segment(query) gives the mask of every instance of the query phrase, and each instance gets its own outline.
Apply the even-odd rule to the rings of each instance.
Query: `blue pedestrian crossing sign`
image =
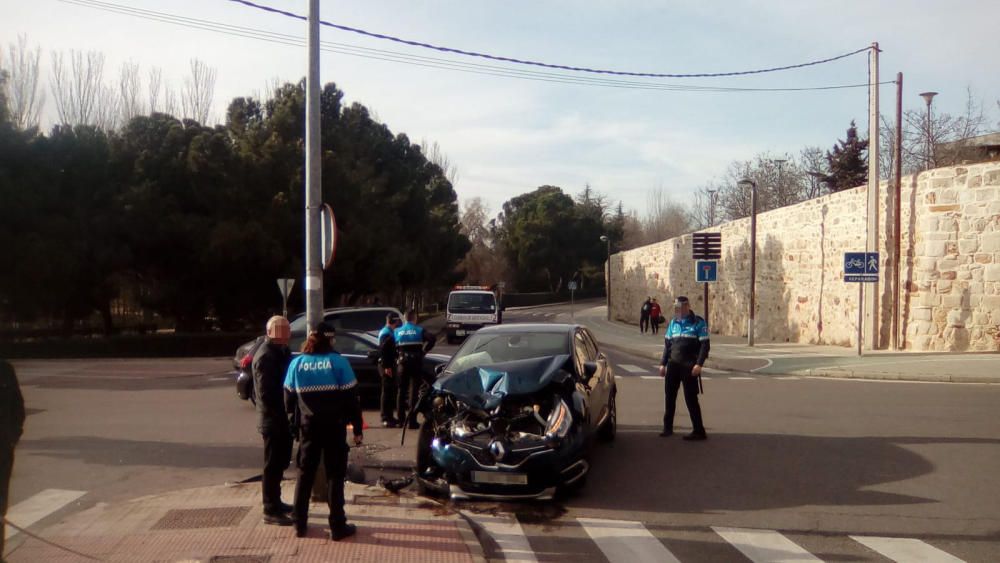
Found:
[[[845,252],[844,257],[844,282],[869,283],[879,282],[879,266],[880,264],[878,252]]]
[[[717,282],[718,262],[714,260],[702,260],[696,262],[696,282]]]

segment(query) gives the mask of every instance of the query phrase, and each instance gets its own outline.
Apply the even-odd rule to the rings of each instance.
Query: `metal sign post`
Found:
[[[863,355],[864,328],[864,315],[863,284],[868,283],[879,283],[879,252],[844,252],[844,281],[848,283],[859,283],[859,312],[857,326],[857,338],[858,356]]]
[[[321,208],[321,242],[320,249],[321,253],[320,258],[323,269],[327,269],[332,265],[335,255],[337,239],[337,226],[335,217],[332,208],[327,204],[323,204]]]
[[[287,304],[289,296],[295,283],[295,279],[279,278],[277,281],[278,287],[282,294],[283,306],[282,305],[283,316],[287,318],[288,316],[288,309]]]
[[[709,283],[717,281],[718,267],[718,262],[721,258],[721,233],[694,233],[692,246],[693,246],[692,258],[696,261],[696,281],[704,284],[703,288],[704,318],[711,327],[709,296]]]

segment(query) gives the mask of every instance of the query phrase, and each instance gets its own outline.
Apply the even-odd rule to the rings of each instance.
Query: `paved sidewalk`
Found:
[[[929,353],[878,351],[866,351],[860,358],[854,348],[790,343],[757,342],[755,347],[747,347],[745,338],[713,335],[711,359],[705,364],[710,368],[759,374],[816,376],[865,379],[965,383],[1000,383],[1000,353]],[[591,329],[602,344],[659,361],[663,350],[662,335],[640,334],[637,327],[606,319],[606,308],[602,305],[576,312],[576,320]]]
[[[311,506],[309,535],[305,538],[295,538],[294,528],[264,525],[261,521],[260,483],[249,483],[183,490],[114,504],[100,504],[70,517],[38,534],[45,539],[101,561],[144,562],[205,562],[356,561],[421,563],[426,562],[484,562],[483,552],[471,528],[461,516],[434,502],[389,494],[379,488],[348,484],[348,518],[359,527],[357,536],[340,542],[327,539],[326,504]],[[83,557],[29,538],[15,548],[8,558],[11,563],[26,562],[89,561]],[[291,499],[294,481],[285,481],[284,498]]]

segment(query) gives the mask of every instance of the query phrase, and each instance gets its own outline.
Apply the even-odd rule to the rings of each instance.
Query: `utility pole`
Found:
[[[891,345],[893,349],[897,350],[901,348],[899,329],[900,311],[900,279],[901,257],[901,212],[902,208],[901,195],[902,127],[902,104],[903,74],[899,72],[896,79],[897,92],[896,101],[896,123],[894,145],[894,168],[893,172],[894,180],[894,238],[892,262],[892,276],[893,306]]]
[[[306,171],[305,192],[306,254],[305,258],[306,272],[305,280],[307,325],[310,331],[323,320],[323,261],[321,257],[321,225],[320,221],[321,207],[321,158],[320,113],[319,26],[319,0],[309,0],[308,25],[308,70],[306,82],[306,92],[305,165]]]
[[[880,185],[879,176],[879,50],[877,42],[873,42],[870,52],[869,134],[868,157],[868,183],[866,252],[879,252],[879,212],[880,204],[879,189]],[[880,327],[879,316],[879,281],[871,284],[862,284],[862,286],[871,285],[871,287],[863,289],[863,305],[866,312],[868,329],[867,342],[868,349],[875,350],[879,348]]]
[[[707,192],[709,196],[709,227],[715,226],[715,209],[717,190],[715,189],[708,189]]]

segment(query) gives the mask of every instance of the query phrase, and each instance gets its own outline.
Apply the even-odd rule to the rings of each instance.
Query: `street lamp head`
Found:
[[[602,242],[607,242],[609,241],[609,237],[606,236],[606,235],[602,235],[601,234],[600,239]]]
[[[924,92],[919,94],[925,101],[928,106],[930,106],[934,97],[939,93],[930,91],[928,92]]]
[[[756,182],[749,178],[744,178],[739,181],[737,185],[742,189],[751,189],[756,188]]]

